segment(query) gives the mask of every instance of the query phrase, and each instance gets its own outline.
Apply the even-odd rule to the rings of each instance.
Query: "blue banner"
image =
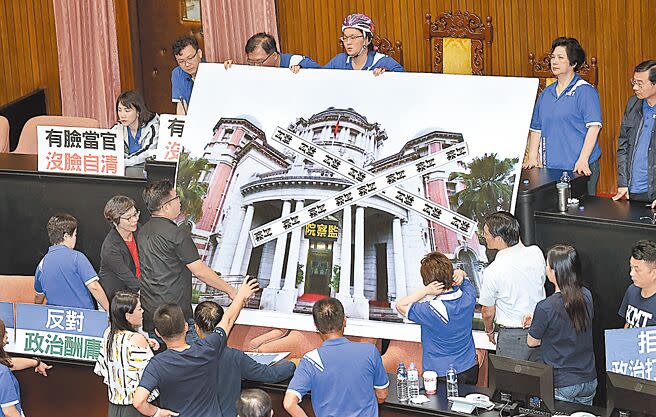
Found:
[[[649,380],[656,381],[656,326],[650,327],[605,330],[606,366],[606,370],[612,372]]]
[[[14,328],[14,310],[13,303],[7,302],[0,302],[0,318],[4,323],[7,328]]]
[[[16,304],[16,329],[33,330],[41,331],[102,338],[104,332],[108,325],[108,318],[107,313],[95,310],[89,310],[76,308],[30,304]]]

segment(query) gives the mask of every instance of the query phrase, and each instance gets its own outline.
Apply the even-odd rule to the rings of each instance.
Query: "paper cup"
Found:
[[[423,373],[424,386],[426,395],[435,395],[437,388],[437,373],[433,371],[427,371]]]

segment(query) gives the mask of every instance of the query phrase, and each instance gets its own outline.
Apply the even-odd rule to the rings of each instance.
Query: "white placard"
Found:
[[[181,139],[184,131],[185,121],[185,115],[161,114],[160,118],[158,138],[158,146],[156,150],[155,159],[159,161],[177,162],[179,158],[181,147]]]

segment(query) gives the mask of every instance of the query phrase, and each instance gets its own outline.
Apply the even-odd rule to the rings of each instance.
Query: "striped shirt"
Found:
[[[107,338],[109,333],[109,327],[105,332],[102,346],[94,370],[96,374],[103,377],[103,381],[108,387],[109,402],[118,405],[131,405],[133,397],[142,375],[143,371],[153,355],[151,348],[144,348],[131,344],[131,338],[137,333],[126,331],[118,332],[114,337],[111,349],[111,358],[106,357]]]

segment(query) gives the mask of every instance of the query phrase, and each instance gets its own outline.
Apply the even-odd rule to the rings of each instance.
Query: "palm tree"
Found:
[[[196,159],[189,158],[189,152],[182,152],[179,159],[176,189],[181,201],[181,211],[185,217],[186,222],[192,221],[196,223],[202,216],[203,199],[208,189],[208,183],[203,183],[198,181],[201,173],[207,169],[208,161],[202,158]]]
[[[452,172],[449,177],[449,182],[458,179],[464,183],[465,188],[449,197],[451,205],[459,213],[479,222],[479,239],[482,239],[482,221],[485,215],[501,210],[510,210],[515,174],[515,168],[519,161],[519,158],[507,158],[499,160],[496,153],[490,154],[485,153],[482,157],[475,157],[466,167],[469,172]]]

